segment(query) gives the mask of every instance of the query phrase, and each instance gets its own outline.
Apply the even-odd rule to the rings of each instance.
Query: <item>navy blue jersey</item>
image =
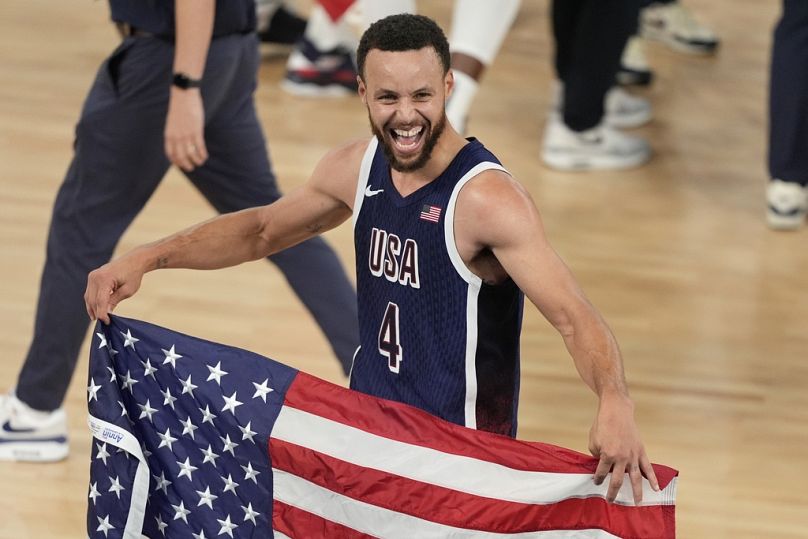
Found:
[[[406,197],[402,197],[393,185],[388,162],[378,141],[372,139],[361,165],[354,211],[354,225],[361,348],[357,351],[351,375],[351,387],[369,394],[410,404],[459,425],[515,436],[519,382],[519,348],[523,295],[512,280],[498,285],[486,285],[464,265],[454,241],[453,217],[457,197],[464,184],[486,169],[504,170],[497,159],[478,141],[471,138],[439,177]]]

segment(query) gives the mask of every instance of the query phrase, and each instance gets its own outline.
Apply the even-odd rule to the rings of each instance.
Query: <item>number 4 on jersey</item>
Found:
[[[390,370],[395,373],[399,373],[400,364],[402,360],[402,348],[400,344],[399,329],[399,309],[397,304],[389,302],[384,315],[379,334],[378,343],[379,352],[389,360],[388,365]]]

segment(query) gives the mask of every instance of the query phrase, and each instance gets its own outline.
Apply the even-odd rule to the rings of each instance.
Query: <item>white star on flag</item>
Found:
[[[120,484],[120,480],[118,476],[113,479],[111,479],[112,482],[108,492],[114,492],[120,500],[120,492],[126,489]]]
[[[190,416],[184,421],[180,421],[184,428],[183,429],[182,435],[188,434],[193,441],[195,438],[194,431],[199,428],[195,425],[193,423]]]
[[[121,384],[124,389],[128,389],[131,393],[134,385],[135,384],[139,382],[131,377],[130,371],[128,370]]]
[[[241,506],[245,513],[244,522],[248,520],[252,522],[254,526],[256,524],[255,517],[260,515],[261,513],[257,512],[253,510],[250,502],[247,507]]]
[[[108,534],[108,531],[112,529],[117,529],[109,523],[109,516],[105,516],[103,520],[101,517],[97,517],[100,526],[95,530],[103,532],[106,538]]]
[[[254,443],[253,437],[258,433],[251,430],[251,420],[247,425],[243,427],[239,425],[238,427],[242,434],[243,435],[242,440],[248,440]]]
[[[184,507],[184,502],[181,500],[179,505],[170,504],[174,508],[175,514],[173,520],[177,520],[179,519],[183,520],[187,525],[188,521],[186,516],[192,512]]]
[[[213,421],[217,416],[210,411],[208,405],[206,405],[204,410],[203,411],[200,407],[200,411],[203,415],[203,419],[202,422],[203,424],[207,422],[208,422],[212,425],[214,424]]]
[[[207,367],[210,373],[206,381],[215,380],[217,384],[221,385],[221,378],[229,373],[221,369],[221,361],[214,367],[208,365]]]
[[[163,364],[171,364],[172,367],[176,369],[176,360],[183,357],[175,352],[175,347],[173,344],[169,350],[161,349],[165,355],[165,359]]]
[[[205,456],[203,460],[203,464],[209,462],[211,462],[215,467],[215,460],[220,456],[212,450],[212,446],[209,444],[207,451],[203,449],[202,452]]]
[[[97,396],[98,390],[103,386],[95,385],[93,377],[91,378],[91,382],[87,389],[88,391],[88,403],[93,400],[97,400]]]
[[[110,373],[110,378],[109,382],[116,382],[117,380],[117,375],[115,371],[112,367],[107,367],[107,369]]]
[[[266,395],[274,390],[268,386],[268,377],[262,384],[258,384],[252,381],[252,383],[256,389],[256,391],[252,398],[261,398],[266,404]]]
[[[154,374],[158,369],[151,365],[149,357],[144,361],[139,361],[144,368],[144,376],[151,376],[155,380]]]
[[[159,532],[164,536],[165,536],[165,534],[164,530],[168,527],[167,523],[163,522],[161,515],[158,514],[156,518],[157,523]]]
[[[149,399],[148,398],[144,405],[138,404],[138,406],[141,410],[141,415],[140,413],[139,419],[146,417],[153,422],[152,415],[158,411],[157,409],[151,407]]]
[[[225,488],[223,489],[223,493],[230,491],[236,494],[236,488],[240,485],[232,479],[232,475],[228,474],[228,477],[225,479],[223,476],[222,478],[225,483]]]
[[[225,520],[217,519],[217,522],[222,526],[219,532],[219,535],[226,533],[232,538],[233,536],[232,530],[238,527],[236,524],[232,523],[231,522],[229,514]]]
[[[158,448],[161,448],[167,446],[171,451],[173,442],[178,440],[172,436],[168,427],[164,434],[158,432],[157,434],[161,441]]]
[[[227,451],[231,453],[231,455],[235,457],[234,448],[240,445],[230,440],[229,434],[227,434],[225,438],[220,436],[220,438],[224,444],[223,451]]]
[[[124,339],[124,348],[130,346],[134,351],[135,347],[135,343],[141,340],[136,338],[131,335],[131,332],[128,328],[126,333],[120,332]]]
[[[164,472],[161,472],[160,477],[153,475],[154,480],[155,478],[156,485],[154,491],[162,490],[164,494],[167,494],[167,487],[171,485],[171,481],[167,480],[165,476]]]
[[[199,469],[191,464],[190,463],[190,458],[186,458],[185,462],[182,463],[178,461],[177,462],[181,469],[178,475],[178,478],[183,476],[187,476],[189,480],[193,481],[192,480],[192,473]]]
[[[174,403],[178,398],[171,396],[170,388],[166,388],[165,391],[161,391],[162,396],[163,394],[164,400],[163,405],[169,405],[173,411],[175,408]]]
[[[223,397],[225,404],[221,412],[230,411],[235,416],[235,408],[243,404],[243,403],[237,400],[237,392],[234,391],[232,395],[229,397],[223,395]]]
[[[96,334],[99,338],[100,339],[100,343],[98,347],[98,349],[100,349],[106,346],[107,346],[106,336],[102,333],[98,332]]]
[[[103,461],[104,465],[108,464],[106,460],[111,454],[107,451],[107,443],[98,444],[97,442],[96,446],[98,450],[96,457],[96,459],[99,459]]]
[[[198,504],[198,507],[203,505],[207,505],[210,509],[214,509],[213,508],[212,502],[219,498],[210,492],[210,487],[207,487],[204,492],[200,491],[196,491],[199,496],[200,496],[200,500]]]
[[[248,461],[247,466],[240,466],[245,472],[245,480],[253,480],[253,482],[257,484],[257,480],[256,478],[260,473],[252,468],[252,464]]]
[[[96,498],[100,496],[101,495],[99,491],[97,489],[97,482],[95,482],[90,485],[90,492],[88,498],[92,499],[94,505],[96,502]]]
[[[184,381],[180,380],[181,384],[183,385],[183,389],[182,394],[189,394],[193,397],[193,391],[199,387],[194,385],[191,380],[191,375],[189,374],[188,378]]]

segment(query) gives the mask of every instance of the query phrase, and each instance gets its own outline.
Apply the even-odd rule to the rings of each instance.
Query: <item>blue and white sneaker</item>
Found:
[[[788,182],[774,179],[768,183],[767,192],[767,222],[770,228],[778,230],[795,230],[802,226],[808,214],[808,189],[795,182]]]
[[[62,408],[49,412],[36,411],[19,400],[13,393],[0,396],[0,460],[13,461],[52,462],[64,459],[68,456],[69,450],[67,431],[66,414]]]

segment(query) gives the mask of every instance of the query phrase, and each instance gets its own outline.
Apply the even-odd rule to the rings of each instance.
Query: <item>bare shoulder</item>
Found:
[[[455,213],[455,229],[459,232],[464,229],[465,234],[477,244],[490,245],[499,243],[511,235],[522,231],[541,227],[537,208],[529,193],[514,177],[500,170],[492,169],[481,173],[468,182],[459,193]]]
[[[347,142],[332,149],[319,161],[311,177],[311,184],[314,188],[327,193],[339,199],[351,208],[353,206],[356,187],[362,160],[371,139],[366,138]]]

